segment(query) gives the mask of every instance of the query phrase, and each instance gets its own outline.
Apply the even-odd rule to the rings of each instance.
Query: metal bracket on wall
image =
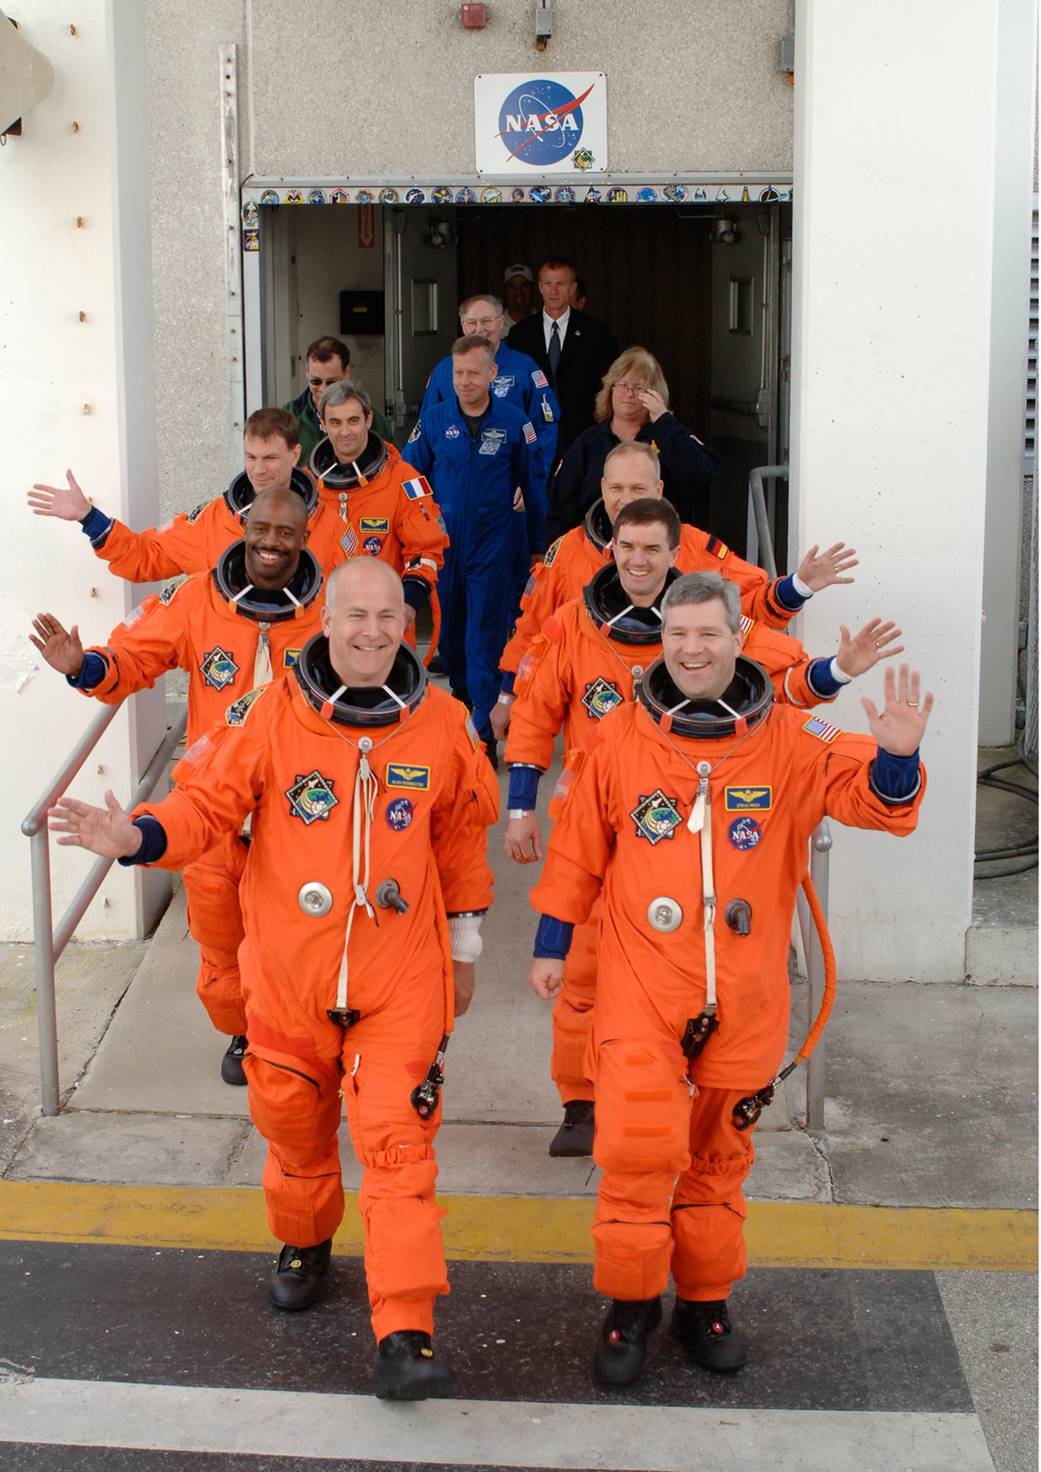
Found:
[[[245,380],[243,342],[241,215],[239,192],[239,124],[237,46],[231,43],[220,46],[221,159],[224,253],[225,329],[226,378],[229,407],[229,465],[231,469],[241,466],[241,438],[243,429]]]

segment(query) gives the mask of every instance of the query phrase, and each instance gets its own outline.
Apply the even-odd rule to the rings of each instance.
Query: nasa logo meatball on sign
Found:
[[[549,73],[479,74],[475,79],[476,170],[483,175],[540,175],[550,173],[602,173],[607,167],[606,76],[602,73]]]

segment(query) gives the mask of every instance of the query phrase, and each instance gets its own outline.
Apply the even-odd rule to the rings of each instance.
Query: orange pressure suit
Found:
[[[449,539],[429,482],[371,430],[366,447],[358,461],[346,466],[337,462],[328,436],[319,441],[311,455],[309,470],[315,481],[321,505],[332,515],[346,556],[371,555],[389,563],[403,580],[406,599],[415,608],[419,603],[409,585],[418,585],[430,600],[433,625],[429,654],[436,649],[441,619],[437,591],[437,580]],[[414,633],[410,630],[409,643],[414,646]]]
[[[581,525],[567,532],[550,547],[543,562],[535,566],[521,601],[521,614],[500,661],[500,669],[508,675],[517,675],[525,652],[550,615],[564,603],[576,597],[602,567],[612,561],[611,542],[612,531],[602,499],[591,508]],[[785,607],[776,596],[779,579],[769,581],[766,572],[742,560],[719,539],[693,526],[683,524],[675,569],[681,573],[713,571],[736,584],[740,593],[743,613],[774,628],[783,629],[798,610]]]
[[[90,539],[96,555],[107,562],[113,574],[131,582],[147,582],[212,570],[227,547],[242,537],[244,520],[256,495],[244,471],[237,474],[224,493],[186,513],[180,513],[162,527],[136,533],[118,520],[106,521]],[[289,487],[301,495],[308,509],[309,547],[325,575],[348,555],[341,545],[342,527],[336,517],[320,504],[318,493],[310,478],[301,469],[293,468]],[[100,513],[92,511],[84,529],[91,533],[90,520]]]
[[[229,547],[211,573],[195,573],[179,586],[147,599],[126,622],[114,630],[107,645],[86,652],[104,660],[104,677],[85,693],[112,705],[154,682],[168,671],[179,668],[189,673],[187,739],[189,747],[230,709],[239,709],[257,686],[291,668],[306,642],[319,629],[322,577],[316,559],[305,549],[289,588],[296,602],[282,594],[246,594],[242,543]],[[222,835],[217,845],[184,868],[189,928],[201,951],[196,990],[217,1030],[234,1036],[247,1033],[237,954],[244,935],[238,890],[248,851],[239,831]]]
[[[584,753],[596,742],[605,715],[634,699],[634,682],[661,653],[660,619],[653,610],[641,611],[646,624],[631,616],[613,624],[608,621],[625,600],[613,564],[604,565],[582,594],[552,613],[525,656],[505,751],[506,762],[547,770],[551,762],[556,734],[564,727],[565,787]],[[596,991],[599,906],[595,906],[588,920],[576,929],[567,958],[563,987],[554,1005],[551,1074],[563,1103],[594,1098],[587,1053]],[[745,617],[742,621],[743,651],[768,671],[777,701],[805,708],[836,698],[817,694],[807,676],[812,661],[799,640]],[[671,569],[662,593],[679,574]]]
[[[241,889],[246,938],[241,951],[249,1049],[244,1061],[253,1121],[270,1146],[262,1180],[274,1237],[304,1248],[333,1236],[345,1209],[336,1138],[343,1094],[354,1149],[364,1168],[358,1205],[364,1222],[366,1271],[375,1338],[406,1329],[433,1332],[433,1297],[448,1290],[436,1199],[434,1141],[441,1108],[424,1121],[409,1102],[453,1021],[453,972],[446,914],[481,912],[491,903],[492,876],[486,861],[486,827],[497,819],[498,787],[463,706],[429,684],[415,655],[402,646],[387,683],[405,708],[386,697],[375,709],[346,704],[354,696],[376,696],[375,691],[337,693],[325,638],[318,635],[290,674],[244,700],[179,764],[176,789],[164,802],[138,810],[160,821],[166,840],[161,867],[179,869],[252,816],[252,842]],[[386,881],[394,880],[405,912],[383,907]],[[330,1008],[347,1018],[347,1027],[329,1017]]]
[[[581,924],[602,895],[598,977],[592,1045],[597,1112],[594,1157],[603,1170],[594,1225],[596,1288],[613,1299],[651,1299],[665,1288],[671,1268],[678,1296],[686,1300],[721,1301],[745,1271],[743,1181],[755,1157],[751,1140],[732,1123],[736,1100],[765,1086],[776,1074],[786,1047],[789,1005],[787,954],[795,891],[807,867],[807,840],[825,813],[848,825],[905,835],[914,829],[925,782],[899,804],[883,800],[872,786],[873,740],[842,732],[818,716],[773,704],[765,671],[742,657],[736,670],[747,699],[739,704],[740,718],[690,724],[713,735],[683,735],[673,708],[680,697],[659,660],[643,679],[638,702],[622,707],[604,727],[565,800],[531,904],[559,921]],[[718,1026],[700,1052],[680,1046],[690,1024],[707,1010],[710,953],[714,959]],[[750,923],[742,928],[733,907],[743,899]]]

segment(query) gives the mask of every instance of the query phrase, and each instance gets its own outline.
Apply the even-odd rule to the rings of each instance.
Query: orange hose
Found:
[[[824,991],[818,1014],[794,1062],[807,1061],[812,1053],[827,1023],[835,1000],[837,975],[835,956],[825,917],[808,872],[801,881],[821,946],[825,969]]]

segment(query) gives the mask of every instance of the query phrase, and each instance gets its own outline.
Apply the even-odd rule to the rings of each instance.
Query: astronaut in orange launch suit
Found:
[[[597,1117],[594,1156],[603,1171],[594,1223],[594,1285],[612,1300],[596,1344],[595,1371],[602,1383],[624,1386],[640,1376],[671,1268],[677,1296],[672,1326],[697,1364],[714,1371],[735,1371],[746,1361],[743,1346],[730,1322],[726,1299],[745,1269],[743,1182],[755,1156],[739,1101],[774,1079],[784,1054],[788,1022],[787,950],[796,889],[806,869],[809,837],[825,813],[848,825],[905,835],[914,829],[926,779],[917,752],[933,701],[906,666],[886,669],[884,709],[863,698],[872,737],[845,733],[820,716],[777,704],[766,671],[740,654],[741,611],[736,589],[712,574],[693,574],[673,582],[663,602],[663,653],[640,682],[637,699],[614,712],[582,764],[551,835],[545,868],[531,898],[541,916],[529,981],[548,1000],[560,991],[572,928],[585,922],[598,896],[602,903],[592,1044]]]
[[[108,812],[68,798],[53,809],[52,824],[68,842],[129,861],[181,868],[252,814],[252,841],[241,890],[246,935],[241,954],[249,1046],[246,1063],[253,1120],[270,1147],[263,1178],[271,1231],[285,1242],[268,1293],[278,1308],[304,1309],[317,1295],[345,1204],[336,1143],[342,1097],[355,1150],[364,1168],[359,1197],[372,1324],[378,1342],[376,1394],[397,1400],[452,1395],[456,1384],[431,1344],[435,1296],[448,1291],[435,1182],[441,1056],[456,1013],[468,1005],[493,880],[486,859],[486,827],[497,818],[498,786],[464,707],[428,683],[418,658],[403,643],[404,601],[398,576],[378,559],[356,558],[336,570],[329,581],[322,628],[287,675],[242,700],[184,757],[173,794],[128,816],[109,793]]]
[[[306,545],[309,523],[301,497],[286,490],[260,492],[247,510],[245,538],[229,545],[210,572],[197,574],[149,599],[110,634],[107,644],[83,650],[75,628],[70,636],[50,613],[37,616],[34,645],[81,693],[113,705],[179,667],[189,674],[187,741],[193,743],[236,702],[292,665],[308,640],[320,627],[322,573]],[[224,835],[212,850],[184,868],[189,928],[201,951],[196,989],[217,1031],[232,1035],[220,1067],[228,1084],[245,1085],[246,1015],[241,991],[238,954],[243,935],[238,889],[246,859],[248,837],[237,833]]]

